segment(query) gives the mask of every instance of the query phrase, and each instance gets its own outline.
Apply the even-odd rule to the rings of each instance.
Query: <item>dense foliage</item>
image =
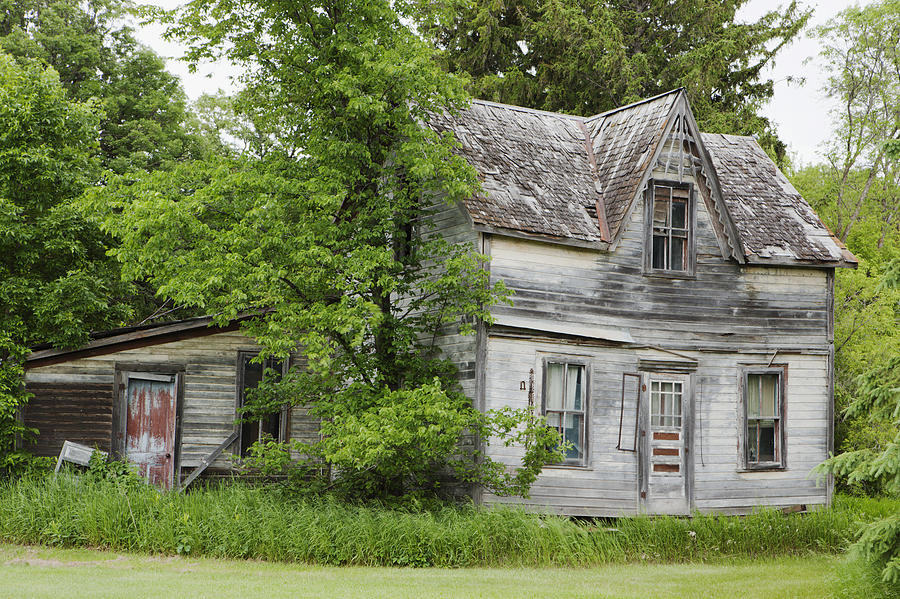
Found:
[[[72,200],[97,176],[96,147],[97,110],[94,104],[69,101],[54,70],[31,64],[21,65],[8,55],[0,54],[0,241],[0,476],[15,470],[26,460],[23,453],[14,449],[16,436],[27,432],[16,417],[18,408],[27,399],[21,389],[22,362],[29,346],[43,341],[69,346],[84,342],[89,329],[108,327],[125,316],[123,307],[111,300],[121,291],[116,267],[106,257],[106,238],[72,207]]]
[[[835,338],[836,398],[841,414],[837,429],[842,453],[826,462],[825,467],[851,488],[900,495],[900,276],[900,158],[896,151],[900,124],[900,1],[884,0],[862,7],[849,7],[819,31],[824,43],[823,55],[829,68],[828,92],[839,104],[833,115],[837,132],[826,148],[827,165],[809,167],[793,176],[800,189],[808,197],[826,222],[860,259],[859,270],[837,273]],[[868,527],[855,548],[880,568],[883,581],[900,585],[900,516],[894,514]]]
[[[101,165],[121,174],[136,169],[150,170],[170,168],[175,162],[208,155],[211,150],[209,140],[195,131],[185,95],[177,78],[165,70],[164,62],[153,50],[139,44],[128,27],[122,25],[130,15],[131,5],[123,0],[8,0],[0,3],[0,48],[22,60],[33,60],[54,68],[70,98],[82,102],[94,98],[99,102]]]
[[[440,2],[422,2],[416,17],[423,32],[441,49],[450,71],[471,74],[475,95],[481,98],[546,110],[591,115],[679,87],[685,87],[699,124],[704,131],[754,135],[780,163],[785,159],[785,147],[760,109],[774,94],[774,84],[762,74],[781,49],[799,34],[811,14],[794,2],[751,23],[740,22],[736,15],[747,0],[694,0],[673,2],[657,0],[513,0],[509,1],[477,0],[470,2],[447,0]]]
[[[440,357],[435,341],[438,330],[471,333],[476,319],[489,319],[487,307],[505,296],[503,285],[489,286],[482,259],[470,244],[452,245],[433,231],[433,213],[476,192],[475,173],[451,151],[451,141],[422,126],[434,111],[453,110],[465,103],[464,82],[438,68],[431,50],[410,31],[387,1],[326,0],[298,7],[294,2],[250,2],[238,8],[227,2],[201,0],[180,11],[172,31],[188,41],[194,60],[222,52],[247,68],[238,110],[255,129],[269,134],[243,159],[197,161],[138,177],[114,177],[84,204],[122,244],[114,251],[128,278],[149,280],[162,295],[213,314],[223,323],[245,313],[257,315],[244,325],[264,348],[262,356],[283,357],[301,349],[306,362],[268,392],[257,393],[256,412],[276,410],[283,403],[309,405],[321,421],[322,441],[304,449],[305,454],[332,464],[342,480],[370,495],[402,494],[409,486],[434,486],[436,473],[448,466],[461,479],[484,484],[498,492],[524,493],[544,463],[556,456],[557,437],[528,412],[479,413],[458,387],[454,365]],[[524,466],[516,472],[458,447],[465,435],[529,442]],[[257,32],[268,31],[264,44]]]
[[[750,556],[757,558],[844,550],[863,524],[898,510],[898,501],[838,498],[835,507],[786,516],[776,510],[763,510],[748,516],[640,517],[618,519],[613,526],[499,507],[478,509],[469,506],[408,504],[402,508],[344,503],[327,496],[307,500],[238,484],[164,495],[138,481],[110,477],[103,471],[100,476],[62,476],[0,484],[0,539],[22,543],[40,543],[58,546],[85,546],[163,554],[258,559],[333,565],[472,567],[482,566],[585,566],[632,561],[671,562],[705,561],[723,556]]]

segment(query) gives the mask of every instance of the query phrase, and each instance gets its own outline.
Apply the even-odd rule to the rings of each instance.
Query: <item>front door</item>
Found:
[[[652,514],[689,514],[691,477],[690,432],[692,396],[690,375],[658,373],[646,373],[644,376],[640,442],[640,470],[639,493],[642,511]]]
[[[127,372],[125,384],[125,458],[137,467],[139,474],[150,483],[161,488],[170,489],[174,481],[174,473],[176,397],[175,374]]]

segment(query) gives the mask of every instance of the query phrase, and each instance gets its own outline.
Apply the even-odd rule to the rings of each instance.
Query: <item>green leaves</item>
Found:
[[[762,78],[762,72],[782,47],[797,37],[812,13],[794,2],[751,23],[737,22],[736,14],[745,1],[695,0],[678,2],[598,0],[515,0],[511,1],[477,0],[473,2],[449,1],[409,2],[417,8],[408,12],[431,41],[445,52],[441,55],[452,72],[467,73],[473,77],[473,93],[481,98],[552,111],[591,115],[679,87],[685,87],[701,127],[704,131],[754,135],[780,163],[785,159],[785,148],[769,122],[758,113],[774,92],[774,82]]]

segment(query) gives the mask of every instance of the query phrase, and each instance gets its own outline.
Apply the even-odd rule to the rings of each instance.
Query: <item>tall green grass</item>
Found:
[[[130,485],[65,475],[0,484],[0,539],[11,542],[94,547],[162,554],[184,553],[214,557],[245,558],[336,565],[440,566],[444,567],[565,565],[580,566],[637,560],[661,561],[706,560],[724,556],[757,556],[842,551],[855,536],[860,521],[872,520],[880,510],[898,509],[898,504],[869,504],[845,498],[830,509],[788,516],[768,510],[745,517],[698,516],[692,519],[636,517],[604,522],[580,522],[505,508],[448,507],[421,513],[349,505],[332,499],[298,500],[273,490],[236,484],[196,490],[187,494],[161,493],[145,485]]]

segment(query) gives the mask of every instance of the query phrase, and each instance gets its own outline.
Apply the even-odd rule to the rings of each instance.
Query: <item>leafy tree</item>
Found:
[[[471,246],[449,244],[432,228],[434,210],[476,193],[474,171],[451,151],[452,140],[422,126],[435,111],[453,110],[465,103],[464,81],[438,68],[432,51],[407,28],[387,0],[251,1],[237,6],[226,0],[195,0],[174,16],[173,33],[186,40],[193,61],[223,53],[246,69],[238,113],[265,135],[252,137],[250,157],[179,164],[169,173],[154,172],[137,178],[116,177],[90,197],[85,206],[122,245],[114,251],[129,278],[146,278],[168,298],[206,310],[223,322],[245,313],[258,314],[244,326],[264,347],[263,355],[285,356],[299,349],[309,362],[304,370],[295,367],[284,382],[258,394],[257,410],[272,410],[284,402],[307,404],[321,420],[323,440],[303,450],[336,466],[342,479],[372,495],[402,494],[410,485],[432,486],[436,470],[448,467],[465,480],[484,483],[499,492],[525,492],[545,461],[557,457],[558,436],[527,412],[480,414],[460,391],[452,364],[440,359],[432,341],[439,330],[471,332],[474,319],[490,317],[486,307],[505,296],[502,285],[489,286],[482,259]],[[529,442],[523,467],[514,473],[482,456],[465,455],[458,444],[466,432]]]
[[[900,220],[900,157],[892,149],[900,132],[900,0],[883,0],[867,6],[848,8],[819,31],[824,43],[823,55],[831,75],[828,80],[827,92],[840,102],[834,113],[836,136],[830,141],[826,155],[836,187],[835,216],[835,232],[843,240],[847,240],[856,224],[861,220],[870,204],[869,198],[880,193],[882,200],[875,208],[880,211],[886,226],[896,231]]]
[[[28,433],[17,419],[17,412],[27,398],[21,388],[22,362],[31,344],[47,341],[68,347],[85,341],[90,328],[113,325],[126,315],[123,307],[110,300],[121,292],[116,267],[106,257],[106,238],[72,208],[72,200],[97,177],[96,138],[98,119],[96,105],[69,101],[54,70],[31,64],[20,65],[10,56],[0,53],[0,186],[0,298],[0,477],[15,471],[28,461],[24,453],[16,449],[16,438]]]
[[[203,156],[211,150],[209,141],[192,133],[188,125],[190,118],[185,95],[177,78],[165,70],[163,60],[154,52],[138,43],[129,28],[120,25],[130,14],[130,4],[124,0],[3,0],[0,15],[0,48],[24,60],[31,59],[52,66],[60,74],[60,80],[72,99],[80,102],[97,97],[103,110],[99,129],[103,166],[119,173],[135,169],[151,170],[170,167],[174,162]]]
[[[674,2],[659,0],[482,0],[422,2],[415,16],[421,28],[444,52],[449,70],[471,74],[475,94],[482,98],[547,110],[591,115],[678,87],[685,87],[701,127],[708,131],[757,135],[763,146],[782,163],[786,150],[768,120],[759,115],[760,108],[774,95],[773,81],[762,79],[762,71],[803,28],[811,14],[793,2],[780,12],[771,12],[752,23],[735,22],[736,14],[746,0],[694,0]]]

